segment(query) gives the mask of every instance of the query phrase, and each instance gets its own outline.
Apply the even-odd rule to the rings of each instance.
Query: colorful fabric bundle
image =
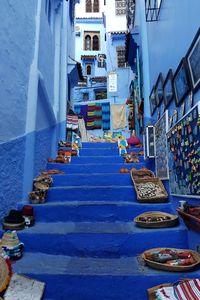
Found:
[[[70,129],[77,129],[78,127],[78,116],[76,115],[67,115],[67,128]]]
[[[169,287],[164,287],[160,288],[155,291],[155,295],[157,300],[199,300],[200,298],[200,280],[198,279],[194,279],[190,280],[184,280],[175,285],[167,286]]]
[[[110,103],[108,102],[104,103],[101,104],[102,108],[102,129],[105,130],[109,130],[110,128]]]

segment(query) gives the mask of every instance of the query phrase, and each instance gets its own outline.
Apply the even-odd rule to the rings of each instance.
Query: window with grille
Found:
[[[93,12],[99,12],[99,0],[94,0],[93,5]]]
[[[99,50],[99,39],[97,35],[94,35],[93,38],[93,50]]]
[[[87,75],[91,75],[92,71],[92,67],[89,63],[87,66],[86,64],[86,73]]]
[[[126,13],[126,0],[115,0],[115,14],[118,15],[125,15]]]
[[[90,0],[86,0],[86,12],[92,12],[92,1]]]
[[[89,99],[89,93],[88,92],[84,92],[83,95],[83,99],[84,101],[88,101]]]
[[[90,0],[86,0],[85,4],[86,12],[90,13],[95,12],[99,12],[99,0],[92,0],[94,1]]]
[[[85,50],[91,50],[91,39],[90,35],[86,35],[85,38]]]
[[[116,48],[117,56],[117,64],[118,68],[122,68],[127,67],[127,63],[125,61],[125,48],[124,46],[120,46]]]
[[[84,32],[84,50],[91,50],[96,51],[100,50],[100,32],[86,32],[88,31]]]

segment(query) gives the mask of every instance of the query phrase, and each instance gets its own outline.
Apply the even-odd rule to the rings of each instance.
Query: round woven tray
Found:
[[[175,272],[183,272],[191,270],[198,266],[200,263],[200,254],[199,254],[195,251],[187,249],[183,249],[171,248],[164,247],[166,248],[156,248],[150,249],[142,253],[144,254],[140,255],[147,265],[151,267],[159,270],[163,270]],[[170,266],[163,263],[152,261],[146,258],[145,253],[156,251],[160,251],[164,250],[167,249],[179,251],[186,251],[191,253],[193,257],[196,261],[196,263],[186,266]]]
[[[1,256],[0,259],[0,292],[4,291],[9,283],[10,279],[9,270],[8,266],[5,260]]]
[[[140,227],[149,228],[159,228],[172,227],[177,225],[178,221],[178,217],[179,216],[157,211],[150,211],[141,214],[134,218],[134,222]],[[166,216],[171,218],[168,220],[147,222],[140,220],[140,218],[151,217],[166,217]]]

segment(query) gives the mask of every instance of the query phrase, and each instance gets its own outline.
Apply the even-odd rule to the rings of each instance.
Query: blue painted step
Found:
[[[114,173],[115,174],[75,174],[57,175],[53,175],[53,187],[60,186],[78,186],[91,185],[99,186],[120,185],[133,185],[131,178],[129,173],[125,174],[118,174]]]
[[[124,162],[124,158],[121,156],[81,156],[77,157],[72,157],[71,163],[74,164],[102,164],[102,163],[106,164],[113,163],[122,163]],[[139,158],[139,163],[144,162],[144,159],[141,155]]]
[[[13,266],[14,272],[23,273],[31,277],[48,283],[45,288],[44,296],[44,300],[67,300],[65,299],[75,300],[79,299],[84,300],[131,300],[148,300],[147,289],[156,285],[167,282],[175,282],[181,278],[199,278],[199,269],[186,273],[176,273],[156,270],[144,266],[137,257],[132,257],[116,259],[110,259],[84,258],[63,256],[45,255],[38,253],[26,253],[24,258],[16,262]]]
[[[115,185],[111,186],[86,186],[58,187],[50,188],[48,191],[47,198],[47,202],[62,201],[118,201],[131,201],[136,202],[136,193],[133,186],[129,185],[125,186],[118,186]]]
[[[150,248],[161,247],[170,247],[172,244],[174,248],[183,248],[187,247],[187,237],[185,227],[181,225],[171,228],[155,229],[146,229],[137,227],[133,222],[59,222],[50,223],[38,223],[33,227],[19,232],[18,235],[20,239],[25,245],[25,252],[41,252],[50,254],[86,257],[109,257],[134,256]],[[145,241],[145,243],[141,243],[141,240]],[[153,239],[151,238],[153,234]]]
[[[124,164],[126,163],[117,163],[111,162],[113,163],[107,163],[101,162],[101,164],[92,163],[82,164],[75,164],[71,163],[69,164],[49,163],[47,165],[47,169],[58,169],[68,174],[78,174],[85,173],[83,174],[109,173],[119,173],[121,167],[122,168],[126,167],[129,169],[133,168],[140,169],[140,168],[145,166],[145,162],[129,164],[130,163]]]
[[[135,192],[133,187],[129,185],[130,186],[107,186],[109,187],[101,186],[103,187],[92,186],[60,187],[50,188],[48,191],[47,198],[47,202],[62,201],[104,201],[108,200],[119,201],[135,201],[136,197]]]
[[[58,222],[56,221],[64,222],[71,221],[75,222],[92,221],[105,221],[109,222],[118,221],[131,221],[138,215],[144,212],[151,211],[163,211],[169,213],[176,214],[170,204],[166,203],[154,205],[150,204],[142,204],[134,202],[114,201],[77,201],[79,202],[71,201],[73,202],[68,201],[66,202],[53,202],[51,203],[47,202],[43,204],[38,205],[34,205],[33,204],[37,222],[41,222],[45,220],[47,222]]]
[[[81,157],[84,156],[117,156],[115,157],[119,156],[119,150],[116,145],[115,147],[111,148],[80,148],[79,151]],[[129,148],[131,149],[127,149],[127,153],[129,153],[133,151],[137,153],[142,149],[139,148]],[[69,149],[64,147],[60,149]]]

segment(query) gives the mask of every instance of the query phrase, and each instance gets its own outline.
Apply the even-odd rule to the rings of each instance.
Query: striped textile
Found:
[[[176,285],[168,287],[163,287],[155,291],[156,300],[200,300],[200,279],[194,279],[190,280],[187,280],[180,282]]]
[[[175,292],[179,300],[199,300],[200,298],[200,280],[198,279],[192,279],[194,280],[190,280],[184,281],[178,284],[175,288]]]
[[[70,129],[70,128],[73,129],[77,129],[78,127],[78,116],[76,115],[67,115],[67,128]]]

